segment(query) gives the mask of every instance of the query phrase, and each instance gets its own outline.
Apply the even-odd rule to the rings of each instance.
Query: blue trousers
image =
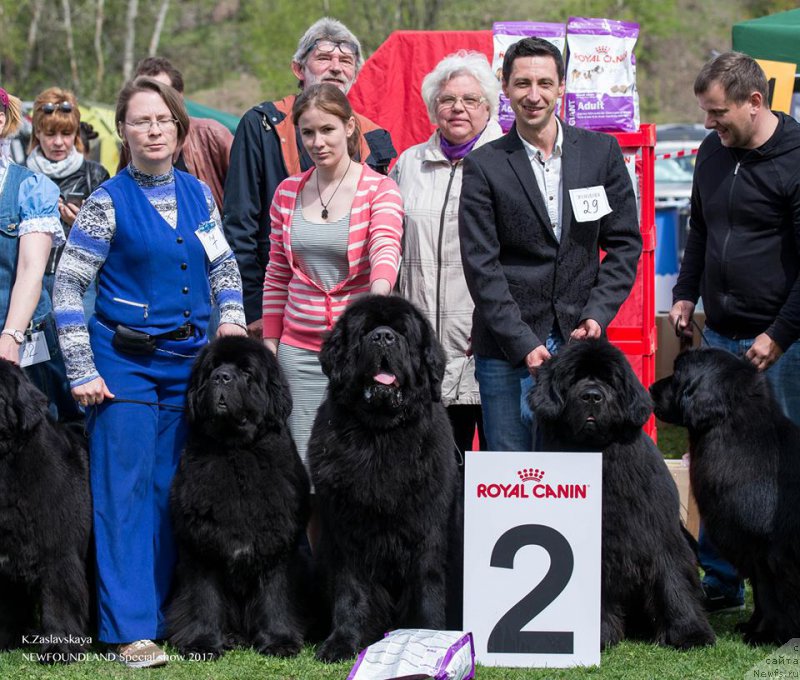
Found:
[[[536,384],[527,367],[515,367],[507,361],[483,356],[475,355],[475,372],[480,392],[485,436],[487,445],[489,451],[532,451],[537,440],[535,418],[528,405],[527,398],[529,392]],[[545,345],[550,354],[555,354],[564,342],[559,332],[555,330],[548,336]]]
[[[207,341],[205,336],[179,341],[158,341],[158,347],[152,355],[138,356],[119,353],[111,345],[112,331],[93,317],[88,324],[96,368],[115,397],[167,405],[161,406],[108,401],[87,410],[87,422],[90,440],[90,472],[94,511],[98,605],[98,639],[108,643],[124,643],[141,639],[157,639],[165,636],[164,606],[170,589],[175,561],[175,550],[169,511],[169,491],[186,438],[186,421],[182,409],[194,357]]]
[[[794,342],[776,363],[766,370],[766,374],[775,395],[785,415],[800,426],[800,342]],[[699,546],[698,559],[705,572],[703,583],[710,590],[729,597],[744,598],[744,587],[741,579],[735,568],[721,556],[706,534],[703,524],[701,522],[698,542]],[[724,349],[743,358],[755,338],[734,340],[720,334],[707,327],[704,331],[704,345]]]

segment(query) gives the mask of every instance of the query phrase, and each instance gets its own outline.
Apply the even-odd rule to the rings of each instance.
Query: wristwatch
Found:
[[[3,329],[0,333],[0,335],[8,335],[12,337],[18,345],[22,345],[24,341],[24,334],[22,331],[14,329]]]

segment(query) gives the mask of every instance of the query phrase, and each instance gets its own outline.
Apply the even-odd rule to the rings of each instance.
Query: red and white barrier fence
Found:
[[[699,149],[699,148],[684,149],[677,151],[661,154],[655,154],[655,160],[661,160],[666,159],[679,158],[687,156],[696,155]]]

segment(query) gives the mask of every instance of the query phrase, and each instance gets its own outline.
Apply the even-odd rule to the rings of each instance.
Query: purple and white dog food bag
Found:
[[[502,69],[504,57],[507,51],[513,44],[526,37],[536,37],[546,40],[556,46],[564,54],[566,39],[566,26],[562,24],[524,21],[518,22],[493,22],[493,53],[492,70],[502,84]],[[506,96],[501,92],[499,98],[498,121],[504,132],[508,132],[515,120],[514,113]],[[561,105],[561,99],[557,102],[556,115],[560,115]]]
[[[387,680],[409,676],[424,676],[439,680],[471,680],[475,677],[474,644],[471,632],[415,629],[398,629],[389,633],[381,640],[363,649],[349,675],[347,680]]]
[[[567,25],[567,43],[569,51],[566,78],[565,117],[567,124],[594,130],[613,131],[638,131],[640,119],[634,51],[639,32],[639,24],[608,19],[571,17]]]

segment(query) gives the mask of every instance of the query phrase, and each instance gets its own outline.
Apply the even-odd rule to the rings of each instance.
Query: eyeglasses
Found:
[[[178,123],[177,119],[169,118],[160,118],[158,119],[144,119],[136,120],[131,122],[125,121],[125,124],[133,128],[138,132],[143,133],[148,133],[153,125],[163,132],[170,132],[174,131]]]
[[[67,101],[63,101],[57,104],[50,102],[46,102],[40,106],[40,110],[44,113],[49,115],[55,113],[57,110],[65,113],[69,113],[73,111],[73,105]]]
[[[485,97],[470,94],[462,96],[445,95],[437,98],[437,105],[438,109],[450,109],[454,107],[456,102],[460,101],[465,109],[470,110],[476,110],[487,101]]]
[[[307,54],[314,50],[315,48],[321,53],[327,54],[332,53],[338,48],[342,54],[354,56],[358,54],[358,46],[351,41],[343,40],[317,39],[307,53]]]

